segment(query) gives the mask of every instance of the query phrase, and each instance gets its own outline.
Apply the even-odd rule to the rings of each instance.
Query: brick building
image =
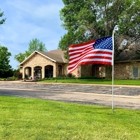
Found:
[[[40,79],[45,78],[54,77],[63,76],[67,75],[67,61],[64,57],[64,55],[65,51],[59,50],[54,50],[47,52],[43,52],[37,51],[33,52],[29,57],[20,64],[20,72],[21,72],[23,76],[23,80],[26,76],[29,77],[30,79],[34,79],[35,77],[42,78]],[[118,57],[120,58],[116,59],[114,69],[114,75],[115,79],[136,79],[140,78],[140,58],[133,52],[126,52],[128,53],[123,53]],[[101,65],[96,65],[83,65],[76,67],[78,68],[74,70],[72,74],[76,76],[74,77],[93,77],[98,78],[96,77],[105,78],[111,78],[111,66]]]

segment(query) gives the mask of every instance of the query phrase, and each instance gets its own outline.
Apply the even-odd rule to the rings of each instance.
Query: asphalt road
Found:
[[[68,84],[45,84],[18,82],[11,82],[5,81],[7,82],[0,82],[0,95],[9,96],[14,96],[28,98],[38,98],[48,100],[53,100],[67,102],[71,102],[85,104],[94,104],[99,105],[112,106],[112,90],[111,86],[99,85],[88,85]],[[116,86],[114,86],[114,107],[137,109],[139,109],[140,111],[140,87]]]

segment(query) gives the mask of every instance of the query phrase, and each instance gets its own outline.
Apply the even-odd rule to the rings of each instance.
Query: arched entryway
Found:
[[[42,67],[38,66],[37,66],[35,67],[34,68],[34,78],[41,79],[42,77]]]
[[[45,67],[45,78],[49,78],[53,77],[53,66],[52,65],[48,65],[46,66]]]
[[[24,77],[28,79],[31,79],[31,67],[26,67],[25,70],[25,76]]]

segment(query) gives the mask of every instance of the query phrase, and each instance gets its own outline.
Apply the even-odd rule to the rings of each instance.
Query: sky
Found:
[[[3,46],[7,47],[9,52],[11,52],[12,56],[10,58],[10,65],[11,65],[13,69],[17,69],[19,64],[14,58],[15,55],[19,53],[24,53],[27,49],[28,51],[29,43],[32,39],[38,38],[41,42],[45,43],[45,46],[48,51],[53,50],[58,48],[59,41],[61,40],[61,37],[67,32],[63,29],[62,24],[63,23],[60,19],[60,11],[64,6],[62,0],[0,0],[0,7],[1,11],[0,12],[4,11],[4,16],[2,17],[6,18],[6,22],[4,24],[0,25],[0,45]]]

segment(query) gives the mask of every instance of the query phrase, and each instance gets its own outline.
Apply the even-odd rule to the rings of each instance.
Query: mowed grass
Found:
[[[44,100],[9,97],[0,96],[0,140],[140,140],[140,110],[116,109],[114,113],[112,113],[111,108],[107,107],[98,106],[90,105],[84,105],[68,103],[57,102]]]
[[[44,80],[40,82],[49,83],[70,83],[85,84],[106,84],[110,85],[112,84],[112,80],[100,79],[72,79],[68,78],[70,79],[58,79],[54,80],[56,79],[51,80],[53,79],[45,80]],[[115,79],[114,81],[114,85],[133,85],[140,86],[140,80],[121,80]]]

